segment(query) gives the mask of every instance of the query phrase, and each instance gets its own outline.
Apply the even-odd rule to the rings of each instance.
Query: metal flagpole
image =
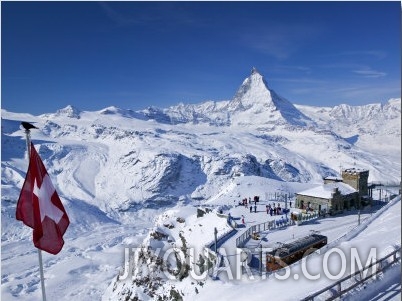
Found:
[[[42,298],[43,301],[46,301],[46,297],[44,279],[43,265],[42,256],[42,250],[41,250],[38,248],[37,247],[38,253],[39,265],[41,282]],[[30,160],[31,147],[30,134],[30,129],[26,126],[23,123],[23,127],[25,128],[26,139],[27,147],[28,159],[28,163]],[[32,127],[33,128],[37,128],[35,127],[31,125]]]
[[[46,296],[44,280],[43,264],[42,259],[42,250],[41,250],[38,248],[37,247],[38,253],[39,264],[40,272],[41,281],[42,297],[43,301],[46,301]]]

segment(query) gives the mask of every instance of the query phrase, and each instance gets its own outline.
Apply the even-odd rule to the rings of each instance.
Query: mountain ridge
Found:
[[[111,107],[96,111],[82,111],[72,106],[68,106],[55,112],[36,116],[12,113],[2,110],[2,164],[6,172],[12,172],[9,162],[22,159],[25,147],[22,141],[24,134],[18,126],[18,120],[32,122],[41,129],[32,132],[32,138],[56,179],[62,193],[98,206],[107,212],[118,210],[130,210],[139,206],[169,206],[181,200],[205,200],[214,195],[224,183],[239,175],[255,175],[283,181],[318,182],[325,176],[336,176],[339,172],[339,166],[359,166],[370,170],[371,181],[400,182],[400,99],[392,99],[384,105],[374,104],[359,107],[343,105],[332,108],[294,105],[287,101],[280,102],[257,70],[253,69],[251,75],[244,80],[233,100],[217,102],[210,101],[199,104],[180,104],[166,109],[150,108],[140,111],[135,111]],[[118,171],[119,177],[110,177],[112,170]],[[23,164],[16,168],[22,175],[24,171]],[[249,95],[264,95],[260,99]],[[4,177],[3,182],[9,183],[8,177]],[[377,140],[386,143],[372,143]],[[256,113],[261,108],[268,109]]]

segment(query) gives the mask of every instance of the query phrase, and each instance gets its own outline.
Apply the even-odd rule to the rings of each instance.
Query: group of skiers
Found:
[[[252,202],[251,197],[242,199],[238,204],[239,206],[243,206],[248,209],[249,207],[250,213],[254,212],[255,214],[257,211],[257,202],[259,202],[259,196],[254,196],[253,203],[254,201],[254,205],[252,205]],[[266,205],[266,213],[271,215],[270,216],[276,215],[280,215],[284,213],[282,208],[280,207],[280,203],[275,204],[274,202],[272,206],[271,204]],[[292,202],[290,202],[290,207],[292,206]]]
[[[247,197],[243,198],[239,203],[238,201],[238,206],[243,206],[251,211],[250,212],[250,213],[255,212],[253,213],[257,213],[257,204],[259,201],[259,196],[254,196],[253,201],[250,196],[248,199]],[[269,216],[278,215],[284,214],[290,211],[288,210],[290,209],[282,209],[280,205],[280,203],[273,203],[272,205],[270,204],[266,205],[266,213],[271,215]],[[245,224],[244,215],[242,215],[241,218],[242,224]],[[232,218],[229,213],[229,217],[228,219],[229,223]],[[292,202],[290,202],[290,207],[292,206]],[[236,204],[236,201],[233,202]],[[254,202],[254,205],[251,203]]]
[[[266,213],[269,214],[271,215],[269,216],[278,215],[282,214],[282,208],[281,208],[279,203],[278,202],[277,207],[275,204],[275,202],[272,207],[271,204],[266,205]]]
[[[251,213],[252,211],[252,209],[251,209],[253,206],[252,205],[252,201],[250,196],[247,200],[247,197],[243,199],[237,204],[240,206],[245,206],[243,207],[248,208],[250,204],[250,211]],[[254,200],[253,198],[254,203],[254,207],[256,207],[257,203],[258,201],[259,203],[259,196],[254,196]],[[235,200],[234,202],[236,202]]]

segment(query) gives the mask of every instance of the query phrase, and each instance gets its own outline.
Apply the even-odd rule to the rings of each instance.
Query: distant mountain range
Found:
[[[181,104],[163,109],[152,107],[139,111],[126,110],[114,107],[93,112],[85,111],[69,106],[56,112],[37,116],[2,111],[2,185],[9,188],[3,191],[3,199],[17,194],[26,170],[24,133],[20,127],[20,121],[30,121],[40,129],[32,132],[32,139],[52,176],[60,193],[64,198],[82,200],[106,212],[134,210],[141,207],[167,206],[180,201],[186,202],[206,200],[218,193],[223,184],[240,175],[253,175],[285,181],[306,182],[320,182],[323,176],[338,175],[340,168],[354,166],[368,169],[370,173],[369,181],[377,181],[399,183],[401,178],[401,99],[390,99],[387,103],[358,106],[341,105],[331,108],[294,105],[270,89],[263,76],[254,67],[251,73],[243,82],[232,100],[215,102],[209,101],[198,104]]]
[[[263,76],[253,67],[250,77],[246,78],[231,101],[208,102],[192,105],[188,105],[182,104],[161,110],[155,109],[150,109],[142,111],[145,116],[152,118],[161,122],[182,123],[207,123],[211,125],[224,125],[228,126],[241,125],[252,125],[256,126],[265,125],[281,125],[300,126],[315,125],[312,121],[287,100],[283,98],[270,89]]]

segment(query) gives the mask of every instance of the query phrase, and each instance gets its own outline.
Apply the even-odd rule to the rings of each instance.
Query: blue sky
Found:
[[[82,110],[99,110],[112,105],[126,109],[140,110],[152,105],[162,108],[180,103],[198,103],[208,100],[230,100],[254,66],[264,75],[270,88],[293,103],[320,106],[334,106],[342,103],[357,105],[386,101],[401,94],[401,5],[399,1],[385,2],[207,2],[3,2],[1,6],[1,107],[9,111],[37,114],[55,111],[70,104]]]

